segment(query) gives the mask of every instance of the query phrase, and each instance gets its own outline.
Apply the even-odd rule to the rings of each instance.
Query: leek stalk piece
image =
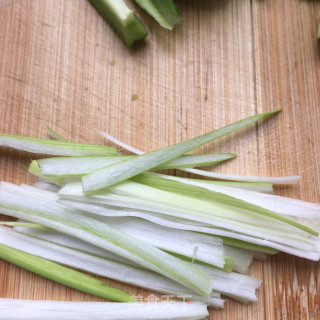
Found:
[[[135,14],[126,4],[124,0],[89,0],[92,5],[101,16],[118,34],[127,46],[130,47],[134,44],[136,40],[140,40],[146,37],[148,33],[138,17]]]

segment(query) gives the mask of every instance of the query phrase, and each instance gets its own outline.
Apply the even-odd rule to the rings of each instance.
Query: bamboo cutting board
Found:
[[[46,138],[47,125],[72,141],[95,143],[107,143],[94,129],[106,131],[129,144],[146,151],[155,149],[187,139],[248,116],[281,107],[283,112],[275,118],[201,148],[198,152],[233,152],[238,154],[238,158],[216,167],[215,171],[237,174],[277,176],[299,174],[303,179],[292,187],[276,187],[277,194],[320,203],[320,49],[316,39],[317,22],[320,17],[320,2],[303,0],[185,0],[176,1],[184,21],[172,33],[161,28],[136,7],[150,34],[147,40],[131,49],[127,49],[86,0],[0,0],[0,132]],[[245,306],[229,300],[222,311],[210,310],[210,320],[255,319],[320,319],[320,293],[320,264],[280,254],[263,262],[255,261],[249,274],[264,281],[258,293],[259,301]],[[48,299],[90,301],[102,300],[54,283],[1,261],[0,266],[0,297],[13,298]],[[1,148],[0,173],[2,180],[18,183],[32,183],[36,180],[26,173],[29,162],[35,155]],[[111,284],[148,299],[150,292],[107,280]]]

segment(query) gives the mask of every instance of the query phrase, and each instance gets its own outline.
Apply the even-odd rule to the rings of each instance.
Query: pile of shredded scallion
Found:
[[[0,222],[0,258],[50,279],[79,290],[120,303],[102,302],[67,302],[0,299],[0,319],[110,319],[202,319],[208,315],[207,306],[221,308],[228,297],[246,303],[257,301],[256,290],[261,284],[260,280],[245,275],[253,259],[265,260],[267,254],[275,254],[279,251],[312,260],[320,260],[320,205],[273,195],[273,184],[289,184],[297,182],[300,177],[258,177],[221,174],[193,168],[211,165],[234,158],[235,154],[229,153],[188,155],[187,153],[203,145],[279,112],[276,110],[247,118],[195,138],[147,153],[129,146],[105,133],[101,133],[114,143],[134,154],[121,156],[115,147],[68,142],[49,128],[48,134],[52,139],[40,139],[4,134],[0,134],[0,145],[30,152],[55,156],[32,161],[29,172],[39,177],[34,186],[0,182],[0,213],[19,219],[14,222]],[[112,279],[158,292],[166,296],[191,299],[193,303],[175,302],[139,303],[139,299],[92,276],[87,273]],[[159,173],[159,170],[172,168],[220,180],[186,178]]]

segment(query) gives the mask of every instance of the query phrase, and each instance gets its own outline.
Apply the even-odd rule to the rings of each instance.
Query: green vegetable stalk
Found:
[[[177,23],[181,22],[182,18],[173,0],[135,0],[138,5],[142,8],[148,12],[161,26],[167,29],[172,30]]]
[[[134,44],[136,40],[142,39],[146,37],[148,33],[139,19],[131,9],[127,7],[126,3],[122,0],[89,0],[92,5],[102,17],[119,35],[127,46],[130,47]]]
[[[112,300],[112,301],[127,302],[134,302],[136,299],[125,292],[107,285],[106,283],[93,277],[50,261],[39,257],[10,247],[2,244],[0,244],[0,258],[1,258],[18,266],[54,281],[59,283],[93,295]]]

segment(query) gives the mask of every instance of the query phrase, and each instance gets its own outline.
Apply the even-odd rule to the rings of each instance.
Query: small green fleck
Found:
[[[115,60],[111,60],[113,61],[110,61],[110,65],[113,66],[115,65]]]
[[[134,101],[138,99],[138,95],[137,94],[133,94],[131,99],[133,100],[131,101]]]

